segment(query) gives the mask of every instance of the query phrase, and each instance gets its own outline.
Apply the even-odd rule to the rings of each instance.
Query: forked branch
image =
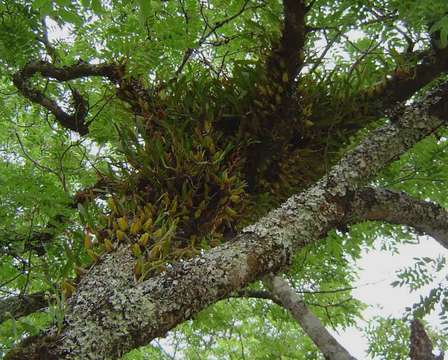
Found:
[[[289,311],[293,317],[322,353],[327,360],[356,360],[349,353],[326,329],[322,323],[311,311],[300,296],[296,292],[288,283],[287,281],[277,276],[268,276],[265,281],[266,284],[270,290],[258,290],[246,289],[236,292],[232,297],[252,298],[269,300]]]
[[[13,75],[13,82],[22,95],[31,101],[44,107],[53,114],[61,126],[67,129],[77,132],[81,135],[86,135],[88,132],[88,123],[86,120],[89,106],[87,100],[75,89],[71,90],[72,96],[72,112],[68,113],[62,109],[55,100],[46,95],[43,91],[32,86],[30,82],[31,77],[38,74],[47,79],[54,79],[60,82],[64,82],[85,77],[98,76],[106,77],[113,82],[117,82],[123,77],[124,71],[124,66],[113,64],[90,64],[82,62],[73,65],[62,67],[58,67],[46,61],[35,61],[27,64],[24,68]]]

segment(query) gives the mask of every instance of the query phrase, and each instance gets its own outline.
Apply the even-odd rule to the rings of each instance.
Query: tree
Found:
[[[409,229],[428,235],[448,249],[448,214],[446,210],[447,141],[445,124],[448,117],[448,4],[443,0],[421,1],[324,0],[144,1],[121,0],[103,1],[3,1],[0,6],[2,159],[1,164],[2,291],[7,293],[0,303],[0,317],[5,335],[6,359],[113,359],[166,334],[180,324],[195,318],[193,324],[177,328],[178,345],[188,358],[211,356],[250,358],[351,359],[350,350],[342,347],[325,327],[355,324],[363,305],[349,295],[355,275],[352,260],[360,258],[362,248],[372,248],[375,237],[389,235],[386,244],[390,249],[413,236]],[[372,335],[372,355],[434,359],[433,342],[446,349],[446,341],[438,333],[428,333],[420,319],[437,305],[446,324],[448,291],[441,282],[400,321],[380,320],[379,326],[406,336],[406,343],[394,352]],[[422,258],[400,274],[396,286],[420,287],[431,281],[427,266],[443,272],[446,259]],[[156,358],[169,357],[157,346],[149,349]],[[229,335],[221,345],[212,334]],[[250,340],[261,333],[261,344]],[[29,321],[13,320],[29,315]]]

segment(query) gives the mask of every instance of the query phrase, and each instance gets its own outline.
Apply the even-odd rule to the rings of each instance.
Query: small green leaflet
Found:
[[[440,31],[440,38],[438,39],[440,42],[440,46],[441,48],[445,48],[448,44],[448,15],[445,15],[438,21],[433,24],[430,29],[430,32],[433,33]]]

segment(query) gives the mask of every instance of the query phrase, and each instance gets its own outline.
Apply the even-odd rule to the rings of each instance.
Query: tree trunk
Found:
[[[190,260],[178,262],[159,275],[140,283],[135,283],[133,273],[133,260],[127,248],[122,248],[114,253],[105,255],[81,281],[75,294],[70,300],[62,329],[51,328],[46,334],[26,342],[7,355],[6,359],[105,359],[117,358],[135,347],[149,343],[153,339],[160,336],[208,306],[270,273],[276,273],[288,266],[294,253],[307,244],[325,236],[329,230],[342,226],[351,216],[349,206],[355,195],[356,190],[393,159],[400,155],[424,137],[434,132],[448,117],[448,103],[446,99],[448,84],[444,83],[424,100],[408,108],[399,121],[384,126],[369,134],[356,149],[348,154],[320,181],[303,193],[291,197],[279,208],[273,211],[253,225],[246,228],[233,240]]]

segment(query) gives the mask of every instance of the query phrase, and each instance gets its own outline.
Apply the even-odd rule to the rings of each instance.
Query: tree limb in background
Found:
[[[289,152],[289,159],[284,161],[283,167],[294,173],[297,179],[302,179],[296,186],[306,186],[316,180],[333,164],[335,159],[333,154],[337,154],[341,149],[341,144],[346,144],[349,138],[362,128],[383,117],[389,117],[393,122],[400,114],[400,109],[396,106],[397,102],[403,102],[407,100],[418,91],[448,71],[448,47],[436,53],[431,50],[424,51],[420,54],[421,60],[415,66],[408,69],[408,74],[394,75],[395,71],[381,83],[371,89],[363,90],[352,98],[347,99],[342,97],[338,100],[339,94],[333,93],[318,96],[312,106],[312,112],[309,118],[309,124],[301,134],[301,138],[299,142],[296,137],[291,139],[292,148]],[[306,165],[304,161],[304,155],[306,155]],[[307,164],[313,164],[312,168]]]
[[[414,228],[418,231],[426,234],[434,238],[439,244],[448,249],[448,211],[439,205],[426,201],[419,200],[411,197],[405,193],[381,188],[369,188],[359,189],[355,194],[353,199],[350,203],[351,210],[349,211],[356,220],[370,220],[385,221],[393,224],[406,225]]]
[[[267,278],[267,283],[273,294],[281,303],[284,308],[290,311],[294,318],[300,325],[304,331],[312,340],[327,360],[356,360],[326,329],[319,319],[311,312],[303,301],[288,284],[287,281],[277,276],[272,276]]]
[[[359,96],[364,98],[371,106],[371,110],[372,114],[382,114],[382,110],[389,108],[398,102],[404,101],[442,74],[448,71],[448,47],[436,52],[430,49],[417,54],[417,65],[404,69],[398,67],[395,71],[387,76],[385,80],[377,85],[362,92]]]
[[[289,311],[305,332],[324,355],[327,360],[355,360],[341,344],[329,333],[321,322],[309,309],[303,300],[287,282],[278,276],[269,276],[265,281],[270,291],[246,289],[238,291],[231,297],[238,297],[270,300],[274,303],[284,308]]]
[[[29,81],[32,76],[39,73],[43,78],[54,79],[60,82],[64,82],[85,77],[96,76],[103,76],[114,82],[116,82],[123,77],[124,68],[122,65],[110,64],[90,64],[82,62],[73,65],[62,67],[58,67],[46,61],[36,61],[29,63],[22,69],[13,75],[13,82],[22,95],[31,101],[44,107],[52,113],[61,126],[79,133],[81,135],[86,135],[88,132],[88,124],[86,121],[88,110],[88,101],[75,89],[71,90],[72,94],[72,113],[68,115],[57,103],[57,102],[46,95],[40,90],[32,86]]]
[[[400,29],[401,25],[395,24],[394,29],[402,35],[408,44],[408,48],[402,53],[397,55],[401,60],[394,71],[386,75],[383,80],[368,88],[361,90],[354,101],[355,103],[368,104],[364,113],[365,116],[380,116],[384,114],[384,110],[393,106],[398,102],[402,102],[408,99],[419,90],[442,74],[448,71],[448,47],[442,48],[433,44],[426,49],[418,51],[413,51],[416,42]],[[397,20],[397,15],[395,12],[391,13],[384,12],[381,8],[372,9],[369,4],[366,8],[374,17],[374,21]],[[430,38],[441,36],[432,33]]]
[[[48,306],[48,301],[44,292],[38,292],[31,294],[25,295],[21,295],[9,296],[0,300],[0,323],[12,318],[17,319],[21,317],[26,316],[35,312],[39,311]]]
[[[436,356],[432,353],[433,349],[432,343],[425,330],[423,325],[420,320],[414,319],[411,324],[410,351],[410,360],[443,360],[444,354],[442,353],[438,356]]]

